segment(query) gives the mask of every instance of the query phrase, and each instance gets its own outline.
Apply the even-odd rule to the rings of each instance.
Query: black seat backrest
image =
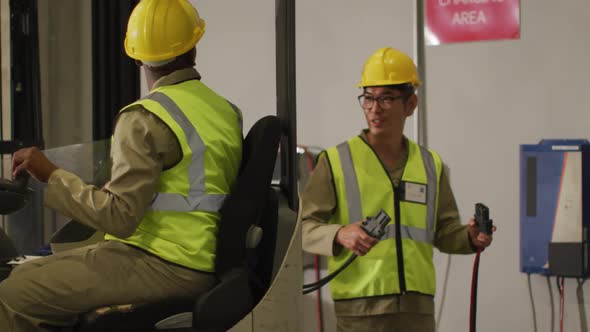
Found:
[[[218,229],[216,261],[216,275],[221,275],[234,268],[246,267],[247,261],[246,236],[251,225],[256,225],[260,224],[268,204],[271,181],[281,135],[281,122],[277,116],[267,116],[257,121],[252,127],[244,140],[242,162],[240,171],[235,188],[225,202],[221,209],[221,218],[218,224]]]

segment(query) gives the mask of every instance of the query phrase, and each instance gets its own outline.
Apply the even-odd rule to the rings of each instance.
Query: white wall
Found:
[[[274,1],[262,0],[236,1],[203,1],[191,0],[199,12],[202,18],[206,20],[206,32],[197,47],[197,68],[202,76],[202,81],[209,86],[242,109],[244,117],[244,127],[246,131],[259,118],[276,112],[275,65],[275,28]]]
[[[480,269],[480,286],[478,311],[479,331],[533,331],[532,316],[525,275],[519,272],[519,144],[537,143],[540,138],[586,138],[590,136],[587,126],[590,121],[590,102],[586,97],[590,50],[586,31],[590,28],[588,21],[590,2],[583,0],[554,1],[548,0],[522,0],[521,5],[521,40],[448,45],[427,48],[429,142],[431,147],[439,151],[451,170],[451,180],[459,207],[465,220],[473,213],[474,203],[482,201],[489,206],[498,229],[492,248],[483,254]],[[441,323],[441,331],[454,331],[467,328],[465,315],[468,309],[470,274],[473,257],[454,257],[450,277],[448,299]],[[549,331],[550,309],[546,281],[543,277],[533,276],[533,290],[536,300],[539,331]],[[580,331],[574,279],[566,281],[565,331]],[[439,257],[437,266],[441,273],[444,260]],[[585,293],[590,292],[590,285],[585,285]],[[586,309],[590,303],[586,295]]]

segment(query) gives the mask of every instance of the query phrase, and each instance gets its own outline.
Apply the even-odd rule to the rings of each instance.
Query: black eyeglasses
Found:
[[[369,109],[373,107],[376,101],[378,101],[380,108],[384,110],[387,110],[393,107],[394,102],[398,99],[404,98],[404,95],[394,96],[389,96],[389,95],[374,97],[374,96],[362,94],[363,95],[358,96],[358,100],[361,107],[365,109]]]

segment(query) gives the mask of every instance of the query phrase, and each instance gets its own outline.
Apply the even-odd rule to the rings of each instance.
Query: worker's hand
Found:
[[[361,221],[345,226],[339,229],[336,235],[335,241],[346,248],[352,251],[358,256],[364,256],[374,245],[378,243],[379,240],[370,236],[362,229],[360,225],[363,222]]]
[[[52,173],[59,168],[50,161],[47,158],[37,147],[32,147],[30,148],[24,148],[19,150],[14,153],[12,161],[13,177],[15,177],[22,172],[28,172],[33,177],[39,181],[43,182],[47,182]]]
[[[493,239],[493,235],[488,235],[484,233],[479,232],[478,226],[473,218],[469,222],[469,226],[468,231],[471,242],[474,246],[480,249],[484,249],[490,245]],[[496,231],[496,226],[492,226],[492,233]]]

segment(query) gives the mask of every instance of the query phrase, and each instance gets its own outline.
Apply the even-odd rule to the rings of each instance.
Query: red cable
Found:
[[[561,277],[560,282],[560,332],[563,332],[563,328],[564,310],[564,279],[565,278]]]
[[[472,276],[471,294],[470,301],[469,332],[476,332],[476,322],[477,300],[477,293],[478,275],[479,263],[480,259],[481,249],[478,249],[474,262]]]
[[[304,155],[306,158],[307,163],[311,174],[314,168],[314,162],[312,157],[307,148],[300,146],[299,147],[304,151]]]

